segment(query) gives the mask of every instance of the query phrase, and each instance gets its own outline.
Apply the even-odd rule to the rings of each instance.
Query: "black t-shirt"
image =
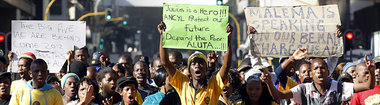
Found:
[[[178,94],[175,90],[176,89],[172,89],[172,92],[169,93],[161,100],[160,105],[181,105],[181,103],[180,98]]]
[[[9,105],[9,103],[11,96],[5,99],[1,100],[0,101],[0,105]]]

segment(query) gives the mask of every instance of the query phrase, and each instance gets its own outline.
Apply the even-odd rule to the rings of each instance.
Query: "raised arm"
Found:
[[[290,90],[280,91],[275,88],[272,82],[271,77],[269,73],[266,69],[259,69],[262,71],[262,75],[261,75],[260,79],[266,83],[269,91],[270,91],[271,96],[276,100],[283,99],[288,99],[293,98],[293,94]]]
[[[307,50],[304,48],[300,48],[296,50],[291,57],[288,57],[290,58],[286,60],[281,64],[281,68],[284,69],[292,62],[300,60],[304,58],[307,53]]]
[[[280,67],[283,69],[276,69],[276,71],[275,71],[277,76],[280,76],[278,75],[282,74],[283,70],[286,69],[286,68],[290,63],[295,61],[296,60],[300,60],[304,58],[307,53],[307,50],[305,48],[302,48],[298,49],[293,53],[294,54],[282,63],[281,63]]]
[[[65,54],[67,54],[66,58],[67,62],[67,73],[70,73],[70,68],[69,70],[70,67],[69,66],[71,65],[73,56],[74,56],[75,49],[75,45],[74,45],[72,50],[69,51]]]
[[[228,23],[226,27],[226,31],[228,34],[228,48],[224,56],[223,63],[223,64],[219,72],[220,75],[224,83],[226,83],[226,80],[228,80],[228,76],[227,75],[231,65],[232,56],[231,49],[231,35],[233,31],[233,27]]]
[[[366,90],[373,89],[375,85],[375,75],[374,71],[376,67],[374,62],[372,61],[368,61],[367,58],[367,54],[365,57],[366,69],[368,69],[370,73],[369,74],[369,80],[366,82],[362,83],[354,84],[354,90],[355,94],[357,92],[365,91]]]
[[[175,75],[176,69],[173,64],[169,61],[169,54],[167,49],[162,47],[162,37],[163,31],[164,31],[166,27],[164,23],[165,22],[161,22],[157,27],[157,28],[159,32],[161,37],[160,38],[160,49],[159,47],[160,53],[160,57],[162,65],[164,66],[170,77],[171,78]]]
[[[284,73],[283,72],[290,63],[296,61],[303,59],[307,53],[307,50],[305,48],[302,48],[298,49],[293,53],[294,54],[282,63],[281,64],[280,66],[276,68],[275,72],[276,76],[280,82],[283,87],[286,87],[287,77],[288,76]]]

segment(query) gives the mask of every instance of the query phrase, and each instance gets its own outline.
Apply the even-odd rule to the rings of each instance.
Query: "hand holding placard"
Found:
[[[307,53],[307,49],[303,48],[299,48],[301,49],[297,49],[293,54],[294,55],[292,55],[294,60],[300,60],[304,58]]]
[[[166,28],[165,24],[163,24],[165,23],[161,21],[161,23],[157,26],[158,32],[159,30],[160,35],[162,35]]]

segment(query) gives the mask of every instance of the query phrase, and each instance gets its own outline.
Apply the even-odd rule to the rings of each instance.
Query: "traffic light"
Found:
[[[350,29],[345,29],[344,33],[343,34],[345,37],[345,45],[344,43],[345,47],[345,51],[350,51],[348,50],[352,49],[352,42],[354,35],[352,30]]]
[[[124,26],[127,25],[127,21],[125,20],[123,20],[123,24]]]
[[[0,42],[6,41],[5,40],[5,36],[2,34],[0,34]]]
[[[5,35],[2,33],[0,33],[0,56],[3,56],[5,53],[6,49],[4,48],[6,48],[5,43]]]
[[[129,15],[124,15],[123,18],[123,25],[126,26],[128,22],[127,22],[129,18]]]
[[[353,37],[353,33],[350,31],[348,31],[348,33],[347,31],[345,35],[348,40],[351,40]]]
[[[99,49],[102,50],[104,46],[103,43],[104,43],[104,39],[102,37],[100,40]]]
[[[105,19],[107,20],[111,20],[112,18],[112,9],[108,8],[107,8],[105,12]]]
[[[223,0],[218,0],[216,1],[217,5],[223,5]]]

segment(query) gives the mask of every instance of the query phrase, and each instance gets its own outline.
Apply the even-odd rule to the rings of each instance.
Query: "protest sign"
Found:
[[[11,45],[12,47],[12,51],[16,54],[12,61],[12,72],[17,72],[18,68],[17,64],[18,59],[23,53],[30,52],[34,53],[36,57],[42,59],[46,61],[48,65],[48,69],[50,73],[58,73],[61,68],[66,60],[67,52],[70,50],[72,50],[74,45],[77,47],[82,47],[86,45],[85,33],[86,29],[86,23],[83,21],[36,21],[12,20],[12,41]]]
[[[257,56],[264,57],[283,57],[292,55],[293,52],[299,48],[306,48],[308,52],[307,56],[322,57],[340,57],[343,53],[343,39],[336,37],[337,31],[336,26],[340,24],[340,18],[338,9],[337,5],[328,5],[324,6],[313,6],[291,7],[250,7],[245,9],[245,14],[248,25],[254,27],[256,30],[258,32],[251,37],[251,48]]]
[[[201,5],[179,4],[171,4],[165,3],[163,7],[163,20],[166,25],[166,29],[162,37],[162,43],[164,48],[194,49],[199,50],[207,50],[226,51],[228,46],[227,39],[226,27],[228,20],[228,6],[219,6]]]

